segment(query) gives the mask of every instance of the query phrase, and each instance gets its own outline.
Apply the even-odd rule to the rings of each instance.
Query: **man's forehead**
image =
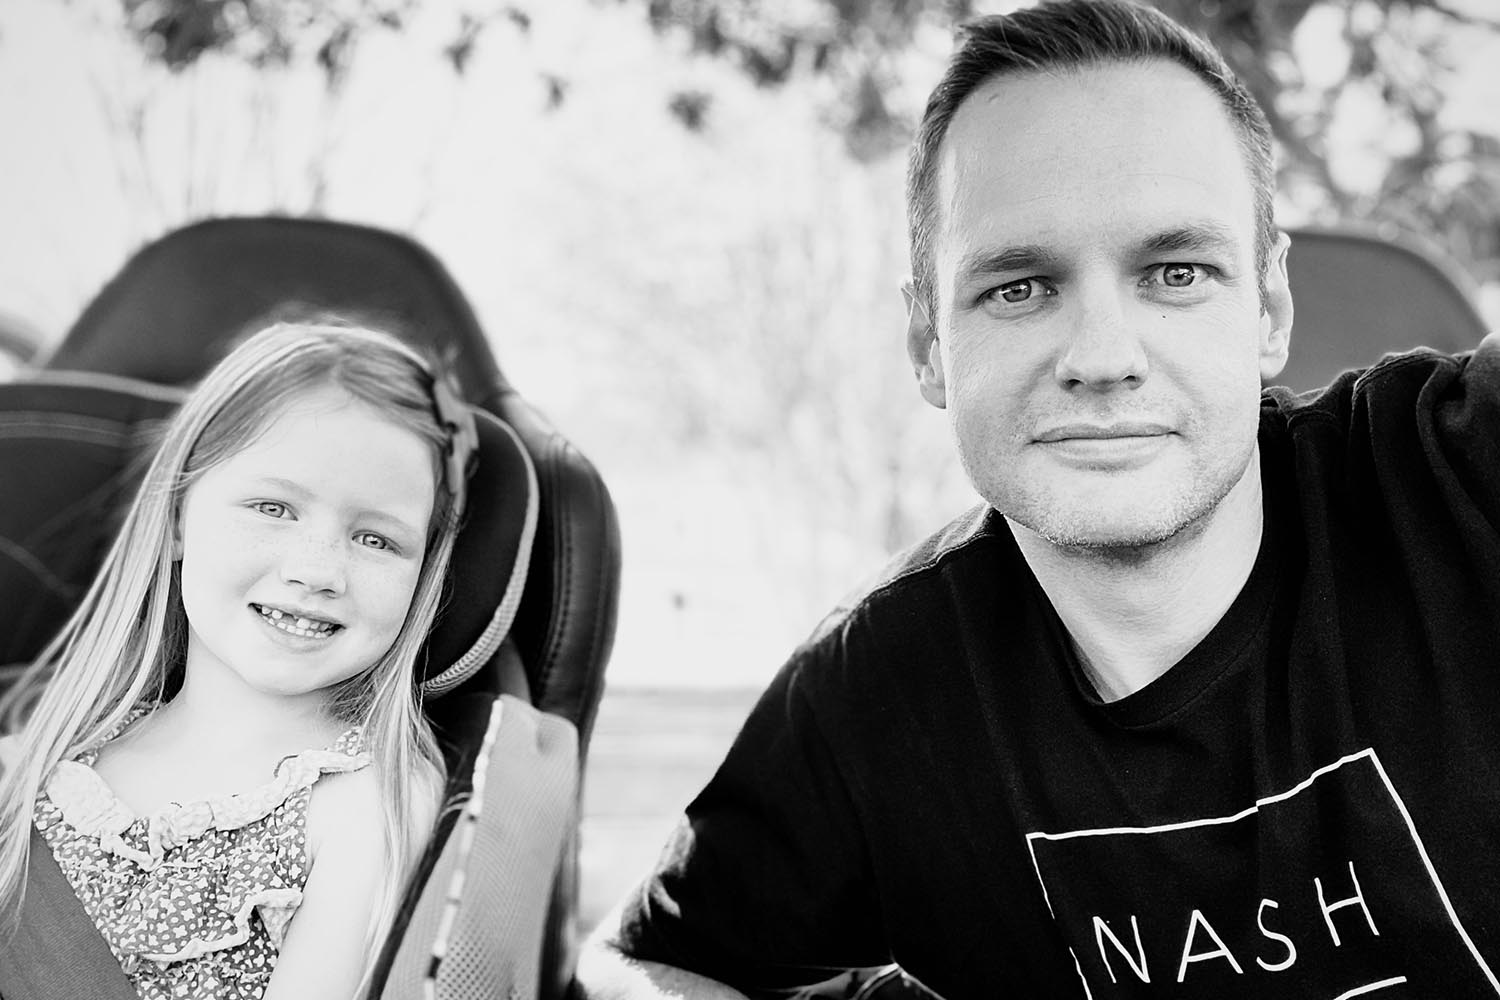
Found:
[[[1153,60],[1001,75],[983,84],[957,110],[940,151],[935,190],[940,244],[997,238],[1026,242],[1097,238],[1111,228],[1171,227],[1179,216],[1215,219],[1252,240],[1254,193],[1238,135],[1216,93],[1190,71],[1166,60]]]
[[[1190,130],[1201,123],[1194,113],[1216,120],[1223,128],[1223,137],[1235,137],[1229,114],[1218,94],[1190,69],[1166,58],[1143,58],[997,73],[978,85],[956,110],[944,137],[942,151],[944,158],[951,156],[952,147],[999,128],[1059,140],[1083,138],[1077,131],[1078,124],[1115,124],[1127,131],[1158,130],[1174,122]]]

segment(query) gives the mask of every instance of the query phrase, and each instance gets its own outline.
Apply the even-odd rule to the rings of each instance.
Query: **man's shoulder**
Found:
[[[1490,334],[1473,350],[1450,355],[1423,348],[1385,357],[1367,369],[1346,372],[1320,392],[1295,395],[1284,389],[1269,389],[1263,394],[1260,442],[1273,481],[1296,484],[1304,519],[1336,519],[1342,524],[1393,524],[1413,538],[1412,544],[1433,545],[1444,524],[1457,523],[1488,538],[1500,522],[1500,334]]]
[[[1262,408],[1267,415],[1290,424],[1327,420],[1346,421],[1361,412],[1379,417],[1390,412],[1410,414],[1412,405],[1423,397],[1433,404],[1460,392],[1473,399],[1500,400],[1500,331],[1487,335],[1475,349],[1451,355],[1424,347],[1386,355],[1366,368],[1349,369],[1324,388],[1299,394],[1278,386],[1263,391]]]
[[[892,556],[882,567],[852,588],[841,598],[816,627],[809,641],[814,642],[841,628],[851,617],[908,613],[921,601],[916,592],[937,584],[958,565],[972,559],[989,560],[995,558],[995,543],[1013,544],[1002,517],[986,504],[980,503],[955,518],[938,531]]]

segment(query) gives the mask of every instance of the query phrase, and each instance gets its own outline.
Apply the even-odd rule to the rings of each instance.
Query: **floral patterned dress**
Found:
[[[36,801],[35,822],[71,886],[144,1000],[259,1000],[264,994],[288,924],[300,903],[307,876],[306,813],[313,784],[324,774],[357,770],[370,764],[358,728],[345,732],[332,746],[283,758],[266,783],[248,792],[167,807],[149,816],[135,816],[113,793],[93,768],[98,746],[54,767]]]

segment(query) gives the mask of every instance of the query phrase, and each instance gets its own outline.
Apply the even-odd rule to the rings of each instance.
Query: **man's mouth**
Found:
[[[1173,433],[1168,426],[1149,422],[1118,422],[1105,424],[1078,423],[1055,426],[1037,434],[1034,439],[1043,443],[1052,443],[1074,440],[1110,440],[1157,437]]]
[[[337,623],[269,606],[251,603],[251,607],[259,614],[265,623],[285,633],[302,638],[327,639],[344,627]]]

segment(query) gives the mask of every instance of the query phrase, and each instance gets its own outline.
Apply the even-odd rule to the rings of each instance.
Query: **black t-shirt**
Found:
[[[1500,337],[1468,355],[1399,355],[1308,400],[1275,389],[1264,394],[1259,438],[1266,513],[1262,546],[1245,587],[1209,636],[1158,680],[1121,701],[1102,703],[1084,676],[1058,619],[998,515],[977,510],[910,552],[880,582],[826,620],[764,693],[717,774],[692,804],[653,876],[627,906],[623,943],[632,954],[701,972],[752,992],[826,979],[829,969],[897,962],[941,995],[956,997],[1500,997]]]

